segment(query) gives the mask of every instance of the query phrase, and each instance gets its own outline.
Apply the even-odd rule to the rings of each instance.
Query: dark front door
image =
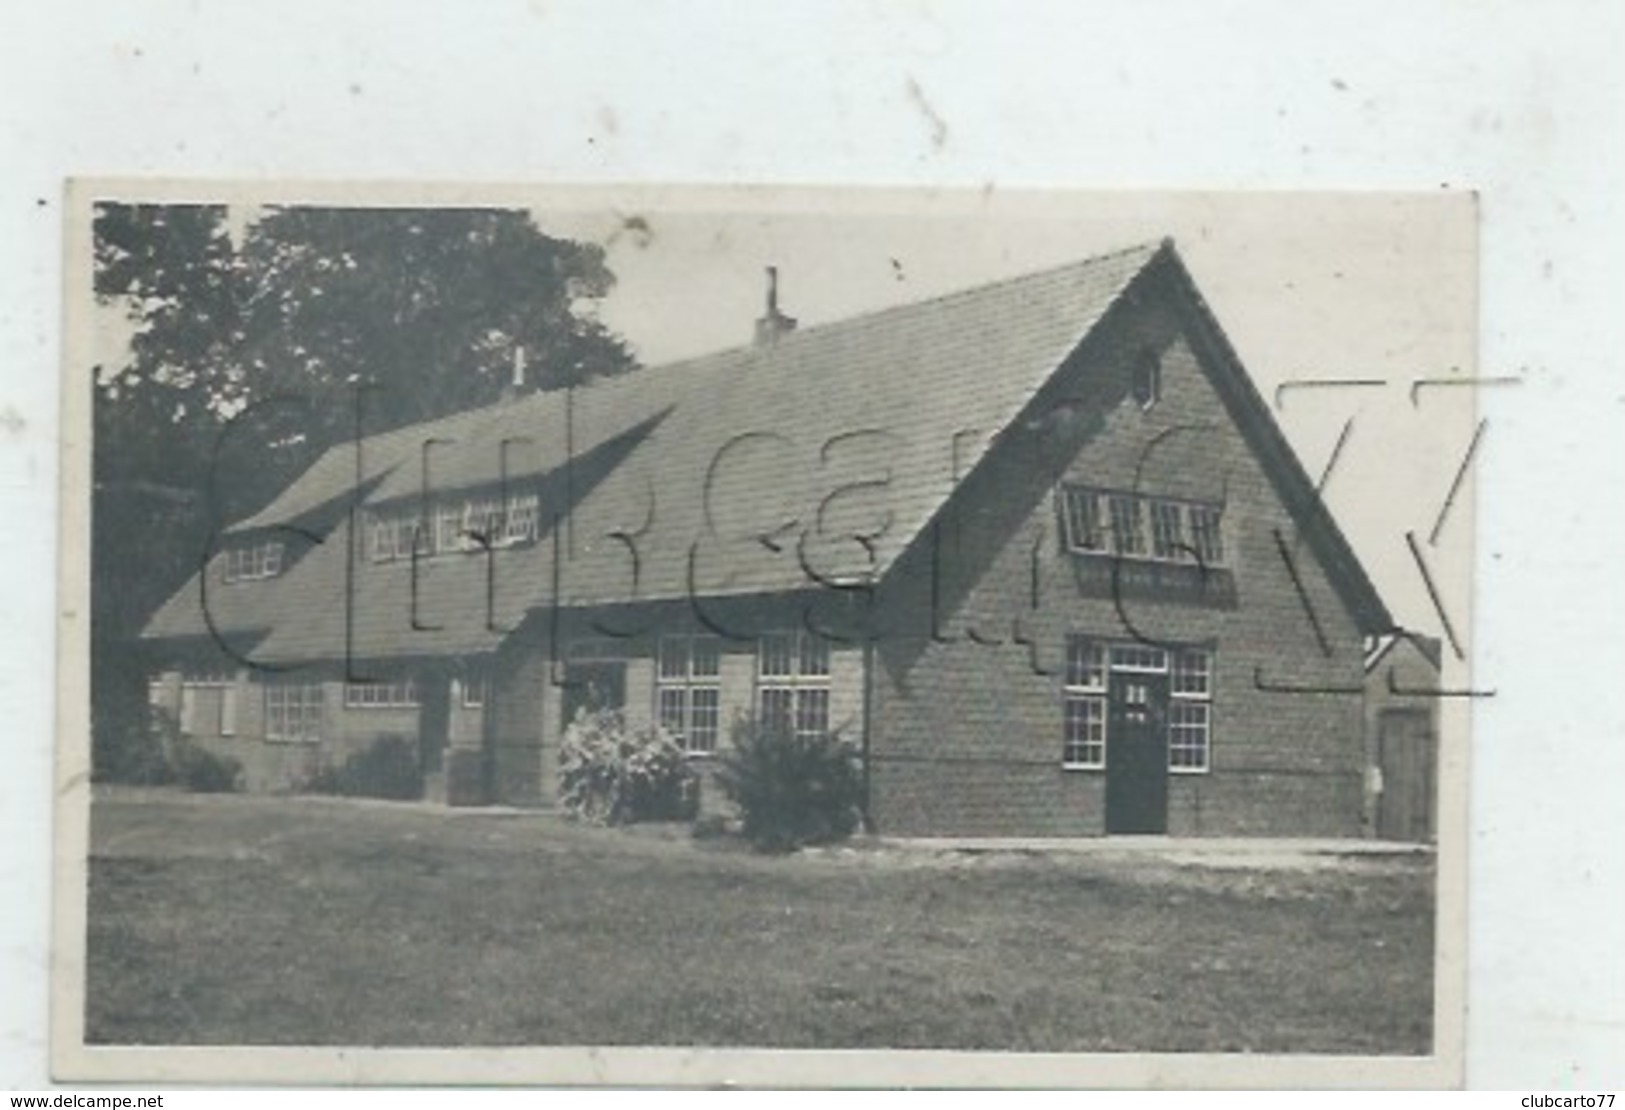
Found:
[[[601,662],[572,662],[566,665],[564,686],[561,699],[562,709],[562,726],[567,728],[582,711],[591,714],[606,710],[623,710],[625,705],[626,664],[616,661]]]
[[[1110,674],[1106,761],[1106,832],[1113,834],[1162,834],[1167,830],[1168,765],[1167,734],[1168,680],[1166,674],[1115,672]]]

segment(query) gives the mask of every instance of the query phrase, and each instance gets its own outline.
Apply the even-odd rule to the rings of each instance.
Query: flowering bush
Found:
[[[863,791],[861,764],[853,746],[836,733],[804,734],[766,727],[746,716],[735,720],[730,749],[722,754],[716,782],[739,809],[742,834],[760,851],[788,852],[804,845],[829,843],[848,837],[858,828]]]
[[[688,819],[697,807],[698,781],[680,746],[661,729],[628,730],[619,711],[607,710],[594,713],[581,712],[566,730],[560,749],[560,789],[562,805],[574,817],[600,824],[625,824],[639,821]]]

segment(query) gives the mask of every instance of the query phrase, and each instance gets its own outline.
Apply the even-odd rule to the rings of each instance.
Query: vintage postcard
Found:
[[[1450,1085],[1460,1083],[1464,1017],[1466,774],[1471,681],[1474,466],[1484,447],[1475,359],[1478,216],[1471,195],[271,186],[115,181],[70,188],[54,1063],[60,1080],[845,1086]]]

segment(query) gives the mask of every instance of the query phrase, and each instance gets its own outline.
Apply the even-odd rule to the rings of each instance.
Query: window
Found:
[[[483,676],[465,676],[461,682],[461,705],[467,709],[483,709],[489,695],[489,679]]]
[[[1225,554],[1221,528],[1222,508],[1212,504],[1069,485],[1061,489],[1063,539],[1068,550],[1080,554],[1100,554],[1107,551],[1128,559],[1176,563],[1200,562],[1204,567],[1222,566]]]
[[[238,686],[229,677],[224,679],[219,689],[219,733],[223,736],[234,736],[237,731],[238,701]]]
[[[494,493],[437,497],[426,505],[420,501],[371,511],[369,515],[370,553],[375,563],[411,558],[416,544],[417,553],[424,556],[457,551],[476,551],[534,542],[539,537],[540,499],[533,493],[503,497]]]
[[[196,736],[200,730],[199,707],[199,696],[196,687],[189,683],[182,683],[178,720],[178,728],[182,734]]]
[[[1209,720],[1209,705],[1201,702],[1184,702],[1175,700],[1169,706],[1169,758],[1171,771],[1201,771],[1207,768]]]
[[[1150,501],[1150,510],[1152,537],[1151,553],[1155,559],[1175,560],[1184,558],[1188,551],[1183,540],[1184,505],[1167,501]]]
[[[1102,550],[1104,545],[1100,516],[1100,496],[1096,491],[1078,487],[1068,487],[1063,490],[1063,524],[1066,542],[1069,548],[1076,551],[1096,552]]]
[[[321,739],[323,700],[323,688],[320,684],[285,682],[272,682],[265,687],[265,707],[266,739],[275,742],[300,743],[318,743]]]
[[[426,536],[426,531],[418,529],[419,520],[417,512],[398,511],[386,514],[370,514],[371,554],[374,561],[387,561],[395,559],[410,559],[421,534]]]
[[[375,682],[347,683],[345,690],[345,707],[350,708],[410,708],[419,705],[413,680],[408,678],[395,682]]]
[[[234,675],[226,672],[202,672],[183,677],[179,710],[179,728],[188,735],[211,735],[230,736],[236,734],[238,691]]]
[[[1219,508],[1201,505],[1190,505],[1189,514],[1192,543],[1197,557],[1203,566],[1222,566],[1224,559],[1224,549],[1221,536]]]
[[[464,538],[462,530],[463,513],[461,504],[447,503],[438,507],[434,515],[435,529],[434,527],[432,553],[446,552],[460,550],[464,547]]]
[[[1063,694],[1063,741],[1062,764],[1064,769],[1101,770],[1108,765],[1109,676],[1113,673],[1167,674],[1169,698],[1167,719],[1168,767],[1173,773],[1197,773],[1209,770],[1213,687],[1213,654],[1205,648],[1166,650],[1141,643],[1113,642],[1076,635],[1067,637]]]
[[[267,541],[233,545],[226,550],[223,574],[225,583],[276,577],[282,570],[283,543],[273,540]]]
[[[1154,352],[1147,351],[1142,353],[1136,361],[1133,372],[1132,391],[1135,401],[1144,409],[1149,409],[1160,399],[1162,386],[1161,361]]]
[[[1112,550],[1119,555],[1137,555],[1146,551],[1141,528],[1141,498],[1131,495],[1113,494],[1108,499],[1112,538]]]
[[[483,497],[464,502],[460,543],[466,550],[500,546],[505,542],[506,528],[504,504],[499,497]]]
[[[370,554],[373,561],[386,561],[396,557],[395,539],[396,533],[395,520],[374,514],[369,517]]]
[[[794,733],[805,738],[829,733],[830,693],[830,655],[828,641],[801,631],[763,635],[758,646],[758,714],[760,723],[768,729]]]
[[[689,754],[708,754],[716,750],[720,717],[720,645],[715,636],[666,636],[659,640],[656,676],[657,720]]]
[[[1173,697],[1211,698],[1211,663],[1209,653],[1199,649],[1187,649],[1175,653],[1170,671],[1170,692]]]
[[[1169,742],[1169,769],[1178,772],[1199,772],[1208,770],[1212,687],[1212,665],[1210,652],[1199,649],[1187,649],[1172,653],[1170,671]]]
[[[1116,671],[1126,671],[1160,673],[1167,672],[1167,654],[1161,649],[1138,643],[1112,645],[1110,652],[1111,670]]]
[[[533,542],[538,537],[539,499],[534,493],[510,498],[508,501],[505,538],[507,543],[514,544]]]
[[[1074,636],[1068,638],[1064,701],[1064,727],[1063,766],[1069,768],[1097,769],[1105,767],[1106,711],[1106,660],[1104,650],[1100,642]]]

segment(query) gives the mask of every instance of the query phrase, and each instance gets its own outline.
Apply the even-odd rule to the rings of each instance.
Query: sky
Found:
[[[1290,388],[1280,393],[1274,414],[1312,477],[1320,479],[1341,437],[1344,443],[1325,485],[1325,497],[1400,624],[1434,636],[1446,633],[1405,535],[1414,532],[1455,637],[1466,651],[1470,637],[1471,471],[1434,538],[1441,510],[1475,434],[1474,389],[1411,388],[1418,380],[1472,376],[1476,327],[1477,213],[1472,196],[1456,192],[1397,194],[1025,194],[975,190],[932,194],[773,192],[638,197],[643,203],[577,209],[574,201],[532,208],[544,231],[605,244],[618,285],[600,309],[600,319],[630,340],[644,363],[655,364],[747,343],[764,303],[766,265],[778,267],[780,308],[806,327],[1170,236],[1261,392],[1274,403],[1281,383],[1332,379],[1382,382],[1351,388]],[[1477,451],[1494,448],[1487,430]]]

